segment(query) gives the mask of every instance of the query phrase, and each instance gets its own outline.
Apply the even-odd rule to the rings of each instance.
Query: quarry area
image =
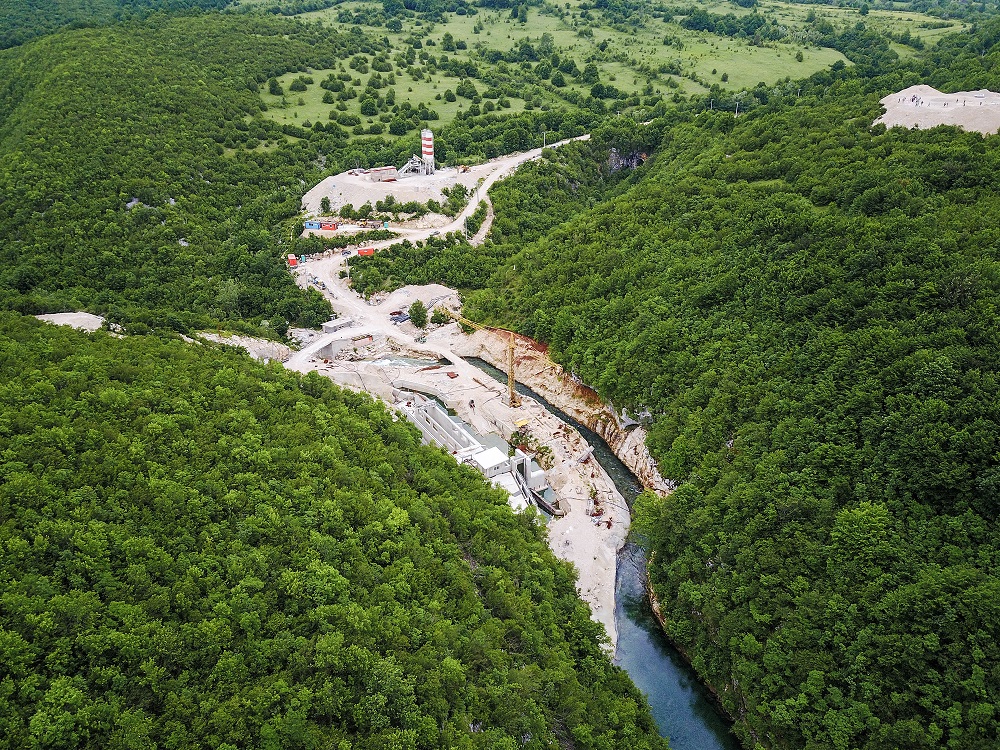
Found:
[[[989,135],[997,133],[1000,128],[1000,94],[983,89],[975,91],[962,91],[951,94],[943,93],[928,85],[919,84],[889,95],[880,100],[886,111],[874,124],[882,123],[889,127],[900,126],[906,128],[928,129],[941,125],[952,125],[967,131]]]
[[[104,318],[87,312],[67,312],[63,313],[42,314],[34,316],[39,320],[57,325],[67,325],[82,330],[93,332],[100,329],[104,323]]]

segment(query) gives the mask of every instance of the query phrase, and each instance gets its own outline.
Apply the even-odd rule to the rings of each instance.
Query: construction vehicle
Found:
[[[492,328],[476,323],[445,307],[435,308],[440,310],[463,326],[477,330],[489,331],[500,335],[508,333],[507,350],[507,364],[508,398],[509,405],[516,408],[521,405],[520,398],[515,389],[515,374],[514,370],[515,358],[515,336],[514,332],[496,328]]]

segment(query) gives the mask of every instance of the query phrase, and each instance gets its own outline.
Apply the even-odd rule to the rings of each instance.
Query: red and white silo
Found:
[[[433,174],[435,170],[434,145],[433,134],[430,129],[423,129],[421,132],[421,154],[424,165],[424,170],[425,174]]]

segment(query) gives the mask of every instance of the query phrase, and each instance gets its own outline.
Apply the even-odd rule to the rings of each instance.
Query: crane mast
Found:
[[[520,398],[515,389],[515,335],[513,331],[503,331],[503,329],[493,329],[474,322],[447,308],[439,307],[442,311],[462,325],[477,330],[492,331],[499,334],[504,332],[508,334],[507,353],[508,404],[513,407],[520,407]]]
[[[515,334],[511,331],[509,332],[507,351],[507,367],[508,389],[509,404],[513,407],[520,407],[520,400],[515,388],[515,373],[514,369],[515,363]]]

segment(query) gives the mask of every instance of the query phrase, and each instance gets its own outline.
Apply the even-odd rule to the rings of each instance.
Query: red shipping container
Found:
[[[358,250],[358,256],[373,256],[375,251],[374,248],[362,248]]]

